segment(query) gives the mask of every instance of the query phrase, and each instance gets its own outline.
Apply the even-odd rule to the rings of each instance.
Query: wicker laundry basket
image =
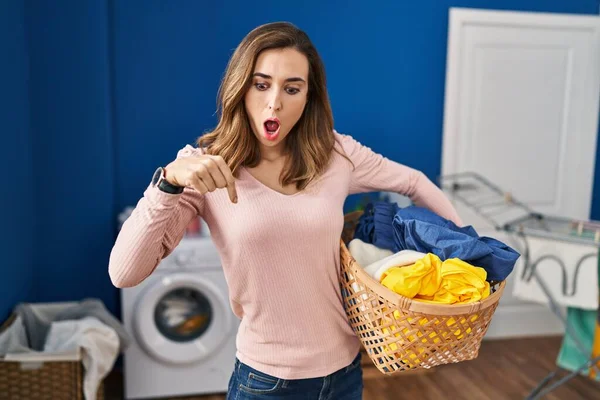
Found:
[[[400,295],[387,288],[368,275],[364,270],[353,258],[345,245],[353,238],[354,231],[362,212],[358,211],[346,215],[344,229],[341,242],[341,283],[345,309],[351,326],[363,345],[366,353],[380,372],[387,375],[402,371],[429,368],[440,365],[470,360],[477,357],[482,340],[488,328],[505,286],[505,282],[491,282],[492,292],[484,301],[458,305],[424,303]]]
[[[0,360],[0,400],[84,400],[83,386],[84,368],[81,360],[67,360],[56,357],[58,359],[40,362],[33,361],[27,362]],[[97,388],[97,400],[104,400],[104,386],[102,381]],[[8,328],[15,318],[14,313],[0,328],[0,332]]]

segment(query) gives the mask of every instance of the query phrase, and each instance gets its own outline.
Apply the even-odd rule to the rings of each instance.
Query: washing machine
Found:
[[[162,261],[151,275],[135,287],[122,289],[122,312],[124,326],[134,339],[124,355],[124,389],[126,399],[150,398],[215,393],[225,393],[235,362],[235,338],[240,321],[232,312],[229,305],[227,287],[217,250],[210,237],[185,237],[169,256]]]

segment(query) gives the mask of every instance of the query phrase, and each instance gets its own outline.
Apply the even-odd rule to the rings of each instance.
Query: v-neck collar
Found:
[[[241,167],[242,172],[248,175],[250,179],[256,183],[258,185],[264,190],[271,192],[277,195],[282,196],[286,198],[291,198],[296,197],[304,193],[304,189],[292,194],[286,194],[272,188],[268,186],[255,177],[245,166]]]

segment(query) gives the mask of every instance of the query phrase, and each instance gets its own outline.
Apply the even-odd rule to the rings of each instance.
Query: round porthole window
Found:
[[[213,310],[208,299],[203,293],[192,287],[182,287],[173,290],[164,295],[157,303],[154,313],[154,319],[157,329],[167,338],[176,342],[185,342],[197,339],[205,333],[211,324],[213,317]]]
[[[219,348],[233,330],[233,319],[228,310],[227,299],[222,291],[210,281],[196,274],[185,273],[166,276],[147,286],[137,299],[132,317],[135,337],[137,341],[148,354],[163,362],[178,364],[196,362],[204,359]]]

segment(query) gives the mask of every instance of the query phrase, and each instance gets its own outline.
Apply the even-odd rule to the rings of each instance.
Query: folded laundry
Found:
[[[459,259],[453,258],[443,261],[434,254],[430,253],[412,265],[400,267],[393,267],[384,272],[381,278],[381,283],[398,294],[421,301],[430,303],[453,304],[463,304],[482,300],[490,295],[490,284],[486,280],[486,274],[485,269],[473,266]]]
[[[393,254],[390,250],[380,248],[370,243],[366,243],[359,239],[354,239],[349,242],[348,247],[349,251],[353,257],[360,265],[364,267]]]
[[[392,267],[400,267],[414,264],[416,262],[427,255],[424,253],[418,252],[411,250],[403,250],[391,255],[369,265],[364,268],[367,273],[379,282],[380,282],[384,273]]]
[[[472,226],[461,227],[425,208],[413,206],[399,208],[395,203],[377,202],[368,205],[358,223],[355,233],[355,237],[381,248],[397,252],[401,250],[413,250],[424,253],[432,253],[444,260],[452,258],[457,258],[470,264],[485,269],[488,281],[502,281],[512,272],[520,254],[510,247],[495,239],[478,235]]]

